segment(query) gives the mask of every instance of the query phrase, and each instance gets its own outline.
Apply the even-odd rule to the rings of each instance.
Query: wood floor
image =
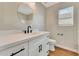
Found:
[[[49,51],[49,55],[47,56],[78,56],[78,54],[74,52],[69,51],[61,48],[56,47],[56,50],[54,51]]]

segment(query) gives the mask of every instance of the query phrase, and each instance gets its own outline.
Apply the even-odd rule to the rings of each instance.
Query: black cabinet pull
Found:
[[[26,49],[24,48],[16,52],[11,54],[10,56],[13,56]]]
[[[39,47],[39,52],[43,51],[42,50],[42,43]]]

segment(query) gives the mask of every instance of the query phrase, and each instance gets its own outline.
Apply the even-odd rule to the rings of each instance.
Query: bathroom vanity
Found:
[[[48,38],[49,32],[35,32],[27,34],[25,34],[21,32],[16,32],[18,33],[14,33],[10,35],[0,37],[0,56],[47,56],[48,54],[49,47],[48,42],[49,36]]]

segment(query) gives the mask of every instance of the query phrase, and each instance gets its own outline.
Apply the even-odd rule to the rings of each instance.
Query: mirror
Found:
[[[21,22],[22,23],[26,25],[30,25],[33,18],[33,8],[31,7],[31,3],[19,3],[18,6],[17,10],[18,8],[17,13],[18,18]]]

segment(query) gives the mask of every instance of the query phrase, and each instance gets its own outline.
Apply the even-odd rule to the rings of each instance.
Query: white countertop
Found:
[[[35,32],[28,34],[26,34],[22,32],[15,32],[17,33],[13,33],[9,35],[3,36],[0,37],[0,50],[7,48],[15,44],[19,44],[20,43],[24,41],[24,42],[30,40],[32,38],[42,35],[49,33],[50,32]],[[17,42],[18,42],[19,43],[17,43]]]

